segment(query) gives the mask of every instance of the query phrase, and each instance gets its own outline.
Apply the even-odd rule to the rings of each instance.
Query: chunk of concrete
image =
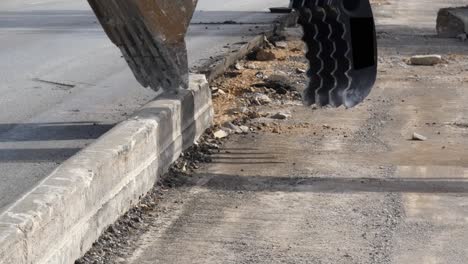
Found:
[[[422,135],[417,133],[413,133],[412,138],[413,141],[424,141],[428,140],[428,138]]]
[[[283,112],[279,112],[271,116],[272,119],[285,120],[289,118],[290,117],[292,116],[288,113]]]
[[[441,55],[437,55],[433,54],[431,55],[420,55],[412,56],[410,59],[410,64],[413,65],[431,66],[442,63],[442,59]]]
[[[226,131],[221,129],[222,130],[220,130],[217,131],[213,134],[216,139],[221,139],[225,138],[229,136],[229,133]]]
[[[437,22],[437,32],[440,37],[449,38],[455,38],[461,34],[465,34],[468,33],[468,6],[464,6],[466,7],[446,8],[440,9],[438,13]]]

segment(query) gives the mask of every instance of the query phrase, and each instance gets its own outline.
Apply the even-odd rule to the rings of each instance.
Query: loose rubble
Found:
[[[283,49],[287,49],[288,47],[288,46],[287,42],[283,41],[278,41],[274,43],[275,45],[275,47]]]
[[[260,49],[256,54],[256,60],[261,61],[272,61],[276,59],[276,54],[271,51],[263,49]]]
[[[271,98],[267,95],[265,94],[257,93],[253,95],[252,99],[252,103],[256,105],[263,105],[268,104],[272,102]]]
[[[221,139],[225,138],[229,136],[229,133],[224,130],[220,130],[222,129],[219,130],[214,133],[214,137],[217,139]]]
[[[291,117],[291,115],[287,113],[281,112],[279,112],[271,116],[272,119],[285,120]]]

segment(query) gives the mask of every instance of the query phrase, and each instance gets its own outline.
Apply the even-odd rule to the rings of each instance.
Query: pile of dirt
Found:
[[[306,72],[308,68],[308,64],[304,54],[305,47],[303,42],[299,40],[283,41],[279,44],[271,43],[249,55],[246,60],[240,61],[222,76],[212,82],[213,100],[215,112],[215,128],[221,128],[227,124],[232,124],[239,126],[248,124],[251,131],[268,129],[272,131],[277,131],[281,129],[273,124],[264,125],[265,122],[251,122],[256,119],[269,117],[269,114],[262,111],[266,108],[281,108],[285,105],[294,105],[301,104],[301,94],[305,87],[307,81]],[[261,60],[257,59],[257,54],[272,53],[274,58],[265,61],[263,54]]]

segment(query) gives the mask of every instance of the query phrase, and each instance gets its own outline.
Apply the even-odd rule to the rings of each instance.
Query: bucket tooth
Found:
[[[154,90],[188,88],[188,68],[187,51],[185,41],[185,36],[198,0],[88,0],[98,19],[112,42],[119,47],[125,59],[129,65],[138,81],[145,87],[150,87]]]

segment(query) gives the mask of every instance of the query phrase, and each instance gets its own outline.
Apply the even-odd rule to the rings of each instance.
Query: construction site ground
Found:
[[[438,38],[434,28],[438,8],[465,4],[460,1],[395,0],[379,1],[375,5],[379,47],[379,77],[371,96],[362,104],[352,109],[303,107],[299,94],[306,84],[304,46],[298,38],[298,29],[288,29],[285,39],[272,39],[261,57],[272,60],[259,61],[255,54],[236,65],[223,76],[211,83],[216,114],[215,124],[198,144],[186,153],[142,202],[108,230],[89,253],[76,263],[409,263],[465,263],[468,258],[468,167],[468,42]],[[438,54],[443,56],[443,62],[434,66],[413,66],[408,64],[409,57],[422,54]]]

